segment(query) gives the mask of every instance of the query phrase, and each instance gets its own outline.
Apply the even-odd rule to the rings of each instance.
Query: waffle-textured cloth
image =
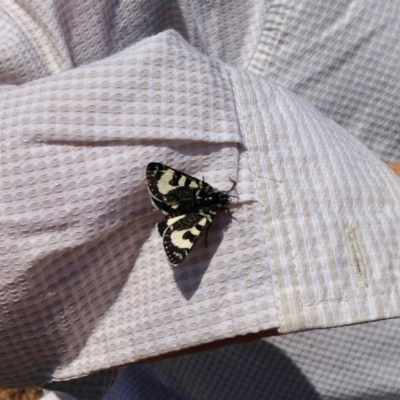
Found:
[[[0,104],[1,145],[0,304],[0,385],[30,385],[52,380],[66,380],[214,340],[275,328],[284,333],[399,317],[400,185],[397,177],[378,159],[393,160],[398,156],[397,91],[400,50],[396,42],[398,3],[390,2],[378,10],[373,3],[307,1],[297,2],[160,2],[18,1],[5,0],[0,6],[2,58]],[[155,223],[164,217],[152,208],[146,186],[145,167],[154,160],[205,180],[220,190],[229,190],[231,178],[237,182],[231,207],[235,220],[225,213],[218,215],[208,235],[208,247],[200,240],[185,262],[174,268],[168,264]],[[393,329],[400,329],[399,320],[393,319]],[[112,369],[104,387],[113,380]],[[364,394],[371,395],[367,381]],[[293,333],[291,341],[302,340]],[[356,77],[348,84],[347,75]]]
[[[398,340],[398,320],[387,320],[366,324],[291,334],[241,345],[230,346],[215,351],[132,367],[123,372],[105,400],[147,399],[167,400],[172,398],[182,400],[196,399],[201,400],[217,400],[222,399],[239,400],[243,399],[280,400],[383,399],[399,400],[400,347],[392,344]]]

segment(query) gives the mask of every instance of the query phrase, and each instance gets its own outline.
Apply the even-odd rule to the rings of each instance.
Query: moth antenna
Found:
[[[282,183],[282,180],[276,179],[270,177],[266,177],[266,179],[271,180],[278,183]],[[264,178],[264,177],[258,174],[251,168],[250,169],[253,173],[255,175],[260,178]]]
[[[226,192],[230,192],[233,191],[236,187],[236,183],[237,185],[236,181],[235,181],[229,177],[229,180],[233,183],[232,187]]]

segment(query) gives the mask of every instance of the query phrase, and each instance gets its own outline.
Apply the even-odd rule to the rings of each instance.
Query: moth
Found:
[[[153,205],[167,215],[167,219],[157,224],[158,230],[163,240],[163,245],[170,263],[175,266],[184,260],[204,230],[207,233],[218,211],[225,210],[231,215],[230,211],[227,205],[231,203],[232,196],[228,194],[236,188],[236,182],[231,179],[232,187],[227,191],[219,191],[203,180],[198,179],[160,163],[151,162],[147,165],[146,174],[148,187]]]

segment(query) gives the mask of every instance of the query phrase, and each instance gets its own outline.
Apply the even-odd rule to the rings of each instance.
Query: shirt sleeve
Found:
[[[42,380],[71,378],[228,337],[275,328],[285,333],[306,329],[328,327],[399,316],[398,303],[399,203],[400,195],[398,181],[391,171],[360,143],[302,99],[268,80],[240,71],[199,53],[176,32],[168,31],[142,41],[110,57],[13,88],[0,94],[1,149],[1,216],[0,343],[4,372],[0,375],[3,385],[28,385]],[[145,178],[146,164],[156,161],[169,165],[225,191],[231,187],[230,178],[238,182],[231,207],[235,220],[225,213],[217,216],[209,233],[207,248],[200,239],[184,263],[174,268],[169,265],[155,224],[165,217],[151,206]]]

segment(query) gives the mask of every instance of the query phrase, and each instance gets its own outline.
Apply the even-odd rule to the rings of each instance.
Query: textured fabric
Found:
[[[56,21],[57,16],[49,0],[33,3],[26,1],[17,2],[10,0],[3,0],[0,5],[0,28],[2,35],[0,57],[1,70],[0,75],[1,84],[21,84],[71,68],[71,64],[68,55],[67,48],[62,39],[62,32],[58,27]]]
[[[373,2],[263,1],[148,2],[144,1],[4,1],[0,5],[2,36],[0,111],[1,136],[0,313],[0,385],[28,385],[89,375],[105,384],[77,391],[77,398],[99,398],[114,380],[98,371],[223,338],[274,328],[284,332],[357,323],[399,316],[399,181],[377,158],[395,161],[398,156],[398,4],[392,0],[379,7]],[[149,161],[163,162],[206,181],[223,191],[230,188],[229,178],[238,181],[231,208],[236,220],[223,213],[219,215],[208,235],[208,248],[201,239],[185,263],[173,269],[168,265],[155,223],[164,217],[150,205],[143,171]],[[354,393],[342,390],[328,377],[317,375],[324,367],[305,356],[302,371],[333,388],[331,392],[320,390],[327,398],[389,396],[399,393],[395,369],[383,369],[390,381],[378,374],[375,382],[365,375]],[[380,344],[377,334],[389,321],[355,326],[346,349],[357,357],[364,352],[357,340],[370,340],[369,360],[374,361]],[[162,369],[143,369],[134,386],[157,380],[160,394],[199,397],[162,380]],[[316,356],[323,360],[332,357],[329,344],[348,330],[344,327],[331,330]],[[291,335],[290,359],[303,349],[303,334]],[[252,370],[251,378],[261,384],[263,368],[251,348],[245,350],[261,371]],[[307,332],[307,352],[318,331]],[[174,385],[184,382],[185,369],[180,369]],[[282,375],[291,379],[291,369],[284,363]],[[375,326],[373,333],[362,333],[363,326]],[[393,320],[393,333],[400,329],[398,318]],[[345,353],[334,364],[345,366]],[[171,26],[177,31],[158,34]],[[78,380],[68,383],[79,389]],[[214,385],[221,383],[214,373]]]
[[[163,1],[158,2],[143,0],[132,1],[128,0],[117,1],[109,0],[92,1],[88,0],[71,0],[67,1],[54,1],[54,6],[58,16],[58,22],[65,35],[65,41],[70,51],[70,54],[74,67],[101,59],[113,54],[146,37],[154,35],[168,29],[174,29],[186,38],[186,28],[179,8],[175,0]]]
[[[398,95],[400,88],[400,66],[399,62],[400,44],[398,40],[400,33],[400,3],[395,0],[380,2],[372,0],[359,1],[335,0],[305,0],[297,1],[290,0],[271,3],[265,6],[263,30],[248,68],[252,72],[271,79],[306,99],[313,104],[327,116],[340,124],[377,154],[384,161],[400,161],[400,148],[399,144],[400,128],[398,121],[400,106]]]
[[[180,0],[179,3],[185,22],[188,39],[191,45],[205,54],[241,69],[247,69],[252,58],[263,29],[263,17],[265,12],[264,8],[268,6],[269,1],[243,1],[239,0],[221,1],[200,1],[196,2],[192,1]]]
[[[3,303],[1,352],[5,361],[0,376],[6,384],[42,378],[68,378],[205,342],[245,333],[277,327],[272,278],[268,265],[267,248],[258,217],[262,211],[256,199],[247,156],[242,146],[228,70],[193,51],[176,33],[169,32],[144,41],[112,58],[4,93],[1,101],[3,146],[2,202]],[[229,177],[238,182],[237,203],[233,207],[237,221],[231,223],[228,215],[219,215],[208,235],[209,247],[197,245],[186,264],[173,269],[168,264],[154,223],[164,217],[151,206],[144,177],[146,164],[154,160],[164,162],[193,175],[206,176],[208,182],[221,189],[230,187]],[[17,352],[24,366],[7,367]],[[30,331],[30,341],[21,346],[22,336]],[[37,361],[28,363],[27,358]]]
[[[247,344],[226,347],[219,350],[149,364],[145,367],[141,366],[132,367],[121,376],[106,398],[108,400],[131,399],[170,399],[159,390],[159,382],[163,383],[164,390],[173,391],[176,399],[215,400],[224,399],[239,400],[243,399],[256,400],[291,400],[400,399],[400,386],[399,382],[400,368],[400,346],[394,345],[399,335],[399,320],[387,320],[367,324],[322,330],[310,331],[276,337]],[[134,382],[140,382],[143,391],[137,396],[131,396],[134,391],[131,387]]]
[[[263,210],[263,223],[269,248],[270,263],[273,271],[280,331],[286,332],[310,328],[333,326],[397,316],[399,311],[398,285],[400,273],[397,263],[400,246],[400,233],[398,229],[400,218],[400,187],[398,178],[363,146],[339,127],[286,91],[244,74],[236,74],[235,89],[241,130],[246,138],[245,145],[249,152],[251,166],[256,182],[258,197]]]
[[[399,90],[398,35],[399,3],[395,0],[388,0],[381,4],[372,0],[362,2],[342,0],[262,1],[253,0],[211,1],[193,2],[184,0],[164,2],[130,1],[117,2],[106,0],[96,2],[84,1],[7,1],[2,2],[2,65],[1,82],[18,83],[25,82],[65,69],[98,60],[125,48],[143,38],[170,28],[175,29],[195,47],[204,53],[264,77],[268,77],[305,98],[325,114],[343,126],[371,149],[384,161],[398,161],[400,154],[398,143],[399,131],[397,119],[400,110],[397,95]]]
[[[203,52],[242,69],[246,69],[260,76],[269,78],[306,99],[324,113],[344,127],[372,150],[384,161],[398,161],[400,156],[398,116],[400,112],[398,93],[400,89],[398,56],[400,51],[399,41],[400,27],[399,22],[400,6],[397,0],[378,2],[371,0],[360,1],[336,0],[281,0],[249,1],[235,0],[227,2],[222,1],[180,2],[185,19],[190,42]]]

